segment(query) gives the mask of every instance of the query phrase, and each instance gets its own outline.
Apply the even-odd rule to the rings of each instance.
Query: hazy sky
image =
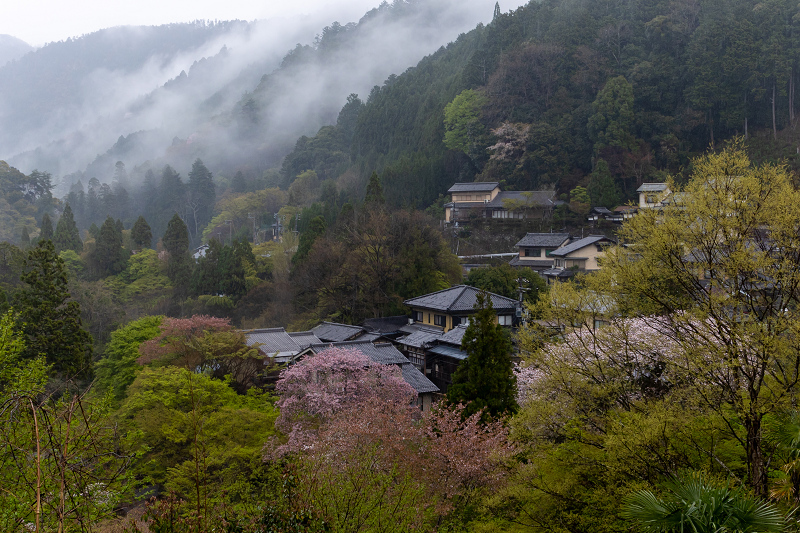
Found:
[[[77,36],[104,28],[121,25],[153,25],[202,19],[209,20],[228,20],[235,19],[250,20],[324,12],[329,12],[331,19],[344,23],[358,20],[365,12],[379,4],[381,0],[4,0],[0,18],[0,34],[9,34],[36,46]]]

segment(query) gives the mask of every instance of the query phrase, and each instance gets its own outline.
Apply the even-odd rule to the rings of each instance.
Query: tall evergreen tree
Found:
[[[44,355],[55,371],[67,377],[81,376],[86,377],[91,374],[91,358],[92,336],[83,328],[80,316],[80,305],[75,301],[68,301],[70,297],[67,287],[67,274],[63,260],[57,255],[51,240],[41,240],[27,255],[27,272],[20,277],[26,285],[17,296],[15,304],[18,314],[19,329],[27,336],[24,353],[27,358],[34,358],[40,355]]]
[[[176,296],[181,296],[185,295],[189,285],[191,274],[191,258],[189,254],[189,238],[187,226],[181,218],[176,213],[169,222],[165,233],[162,239],[162,243],[169,254],[167,273],[174,286]]]
[[[77,253],[81,253],[83,249],[83,244],[80,238],[78,229],[69,203],[65,205],[64,211],[56,226],[53,242],[57,252],[68,250],[72,250]]]
[[[45,213],[42,218],[40,229],[39,241],[48,240],[52,240],[53,236],[53,226],[52,221],[49,215]]]
[[[150,227],[144,217],[140,215],[134,224],[131,230],[131,239],[134,246],[134,249],[139,250],[150,248],[152,244],[152,232]]]
[[[119,231],[113,218],[108,216],[101,227],[96,242],[95,247],[91,254],[90,261],[94,275],[99,278],[105,277],[111,275],[121,272],[125,268],[128,254],[122,247],[123,242],[121,232]]]
[[[381,206],[385,204],[385,199],[382,185],[380,179],[375,171],[373,171],[366,188],[366,192],[364,201],[366,205]]]
[[[452,404],[462,403],[466,405],[465,412],[466,417],[484,409],[482,419],[486,420],[513,414],[518,408],[516,401],[516,383],[511,356],[511,342],[497,321],[490,295],[482,290],[477,296],[476,313],[465,332],[462,341],[462,346],[468,357],[458,367],[453,375],[453,381],[447,392],[447,401]]]
[[[213,210],[216,199],[215,187],[212,178],[212,174],[199,158],[193,164],[189,176],[189,189],[191,197],[190,203],[192,232],[193,238],[197,240],[202,230],[212,218]]]

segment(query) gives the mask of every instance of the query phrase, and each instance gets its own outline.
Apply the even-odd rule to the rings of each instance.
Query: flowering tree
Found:
[[[505,473],[502,464],[512,451],[503,422],[479,423],[481,412],[465,417],[461,405],[451,408],[441,407],[423,415],[411,404],[415,392],[402,379],[398,368],[374,363],[358,351],[331,348],[284,371],[277,385],[280,413],[276,426],[289,436],[288,442],[267,455],[273,457],[292,453],[298,463],[297,474],[302,490],[298,491],[305,507],[317,509],[335,531],[407,531],[417,529],[458,506],[469,502],[478,491],[497,485]]]
[[[243,390],[254,384],[258,374],[264,370],[263,358],[257,348],[247,346],[244,334],[234,329],[228,318],[219,318],[202,315],[195,315],[187,319],[166,318],[161,322],[159,335],[139,346],[140,357],[136,361],[142,365],[154,363],[169,364],[193,370],[197,369],[206,370],[216,377],[230,375],[235,383]]]
[[[296,451],[307,445],[312,432],[336,413],[352,409],[358,410],[369,404],[378,404],[394,408],[400,412],[412,409],[411,403],[417,393],[403,379],[399,368],[376,363],[357,350],[338,348],[329,348],[314,356],[307,357],[297,364],[283,371],[275,387],[280,397],[278,404],[280,415],[276,423],[278,429],[289,436],[289,443],[279,448],[281,454]]]

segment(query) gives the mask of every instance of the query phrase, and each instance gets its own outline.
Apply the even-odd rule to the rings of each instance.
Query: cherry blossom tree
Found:
[[[139,348],[140,356],[136,361],[142,365],[156,363],[173,365],[192,370],[202,370],[220,378],[229,375],[242,392],[248,387],[255,384],[259,373],[264,372],[264,361],[257,348],[247,346],[243,332],[234,329],[228,318],[219,318],[203,315],[195,315],[188,319],[165,318],[160,325],[161,333],[153,339],[143,343]]]
[[[288,435],[288,442],[267,451],[267,459],[290,455],[295,459],[304,507],[318,509],[334,531],[406,531],[419,529],[472,500],[474,496],[497,485],[505,476],[504,462],[513,452],[503,420],[480,425],[481,412],[465,418],[462,405],[451,407],[441,406],[423,415],[411,403],[415,392],[402,378],[398,368],[374,363],[360,352],[332,347],[284,371],[276,387],[281,397],[278,403],[281,412],[275,426]]]

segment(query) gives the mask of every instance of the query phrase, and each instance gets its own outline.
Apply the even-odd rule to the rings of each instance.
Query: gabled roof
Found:
[[[547,247],[556,248],[569,241],[570,237],[569,233],[527,233],[519,242],[515,244],[515,247]]]
[[[528,203],[531,207],[540,206],[554,206],[555,191],[548,191],[511,191],[499,192],[494,199],[487,203],[487,207],[494,208],[505,208],[503,200],[519,200]]]
[[[612,213],[608,208],[601,206],[597,206],[599,207],[592,207],[589,213],[593,213],[605,215],[611,215]]]
[[[320,343],[322,341],[317,337],[316,337],[312,331],[305,331],[303,332],[289,332],[288,335],[299,345],[301,349],[304,349],[311,345],[316,343]]]
[[[666,183],[643,183],[637,190],[636,192],[660,192],[666,190],[668,187]]]
[[[477,192],[490,192],[499,186],[499,182],[472,182],[466,183],[462,182],[460,183],[456,183],[447,191],[448,193]]]
[[[450,288],[403,301],[405,305],[448,313],[456,312],[473,311],[477,298],[477,294],[482,291],[476,288],[464,285],[457,285]],[[517,304],[516,300],[492,293],[486,293],[490,296],[494,310],[502,310],[515,309]]]
[[[425,376],[422,372],[409,362],[400,366],[404,380],[415,389],[418,394],[431,393],[439,392],[439,388]]]
[[[344,324],[328,322],[323,322],[311,330],[322,342],[341,342],[355,339],[364,332],[363,327]]]
[[[399,338],[396,342],[408,346],[418,348],[422,348],[441,338],[442,334],[442,330],[440,329],[420,328],[407,336]]]
[[[463,336],[466,330],[467,324],[461,324],[456,327],[445,333],[439,338],[439,341],[454,345],[461,346]]]
[[[408,316],[404,315],[387,317],[366,319],[362,324],[362,327],[369,332],[381,334],[395,334],[400,332],[400,328],[408,324],[409,320]]]
[[[614,244],[614,241],[602,235],[592,235],[569,244],[550,253],[551,257],[563,257],[573,252],[602,241],[606,241]]]
[[[300,352],[303,348],[300,343],[282,328],[269,328],[244,331],[246,342],[248,346],[253,346],[259,344],[258,349],[264,354],[270,357],[274,357],[278,362],[286,362],[293,356]],[[305,339],[305,337],[301,337],[298,339]]]

